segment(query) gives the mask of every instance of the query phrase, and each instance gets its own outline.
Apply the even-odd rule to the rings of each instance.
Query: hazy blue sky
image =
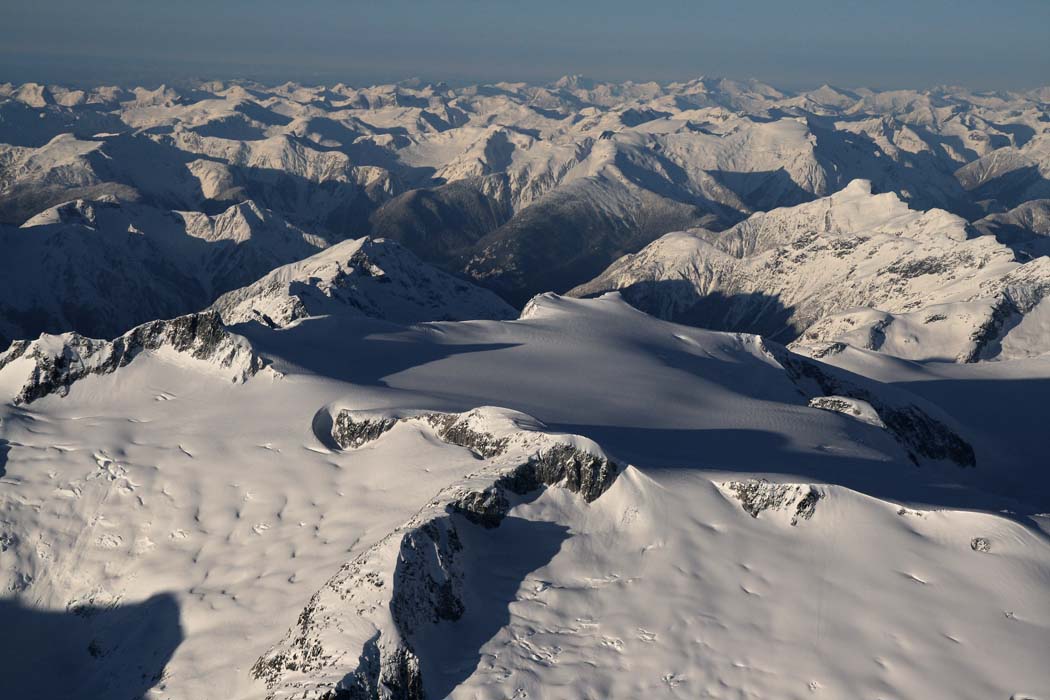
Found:
[[[787,87],[815,86],[825,82],[848,86],[917,87],[951,83],[981,88],[1014,88],[1050,84],[1050,0],[630,0],[539,0],[516,2],[393,0],[0,0],[0,81],[44,80],[72,82],[163,81],[194,77],[370,83],[413,77],[458,80],[547,80],[573,72],[604,79],[673,80],[705,74],[740,78],[755,77]]]

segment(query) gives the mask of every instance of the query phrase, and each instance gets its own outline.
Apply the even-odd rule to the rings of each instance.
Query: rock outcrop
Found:
[[[0,357],[0,373],[18,373],[19,388],[13,398],[14,404],[25,404],[51,394],[65,395],[74,383],[88,376],[108,374],[128,364],[143,352],[155,351],[166,348],[221,369],[234,382],[243,382],[262,369],[266,363],[244,339],[227,331],[216,312],[203,312],[144,324],[111,341],[87,338],[77,333],[70,333],[54,336],[46,334],[34,341],[15,341]]]
[[[445,442],[469,449],[485,463],[479,470],[441,491],[412,519],[345,566],[314,595],[285,639],[257,661],[251,673],[266,684],[272,698],[420,700],[425,697],[425,681],[413,639],[431,624],[460,619],[471,603],[464,595],[464,582],[472,573],[465,565],[463,527],[498,528],[514,503],[548,485],[578,493],[585,503],[599,498],[612,484],[622,468],[585,437],[547,433],[537,421],[517,412],[485,407],[464,414],[418,413],[403,416],[343,411],[334,419],[333,438],[345,449],[355,449],[404,422],[429,431]]]
[[[824,497],[824,493],[816,487],[806,484],[772,483],[765,479],[747,479],[749,480],[724,482],[720,486],[740,502],[743,510],[756,519],[761,513],[768,510],[786,511],[791,513],[790,525],[795,526],[802,520],[808,520],[812,518],[818,502]]]

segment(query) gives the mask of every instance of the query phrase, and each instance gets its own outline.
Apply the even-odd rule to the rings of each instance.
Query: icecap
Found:
[[[59,393],[3,408],[4,464],[0,509],[7,632],[2,664],[6,686],[25,696],[204,698],[318,697],[371,668],[412,670],[426,697],[820,697],[1039,698],[1050,685],[1043,658],[1050,636],[1046,583],[1050,571],[1045,474],[1024,455],[1042,450],[1035,424],[1050,368],[1044,360],[929,366],[850,349],[827,357],[845,370],[800,357],[755,336],[697,330],[648,317],[613,295],[585,301],[545,295],[530,302],[520,320],[399,325],[347,315],[302,318],[275,330],[254,322],[234,327],[231,343],[247,343],[266,365],[238,384],[205,356],[158,344],[109,374],[88,374]],[[614,478],[590,500],[565,480],[519,494],[500,475],[566,441],[586,454],[611,460]],[[917,428],[942,430],[973,446],[976,467],[915,454],[898,419],[907,409]],[[277,662],[273,676],[254,671],[301,635],[322,641],[321,661],[304,674]],[[1029,384],[1032,402],[1007,402],[997,410],[1018,427],[998,434],[983,422],[1009,382]],[[883,423],[809,403],[834,384],[834,395],[880,411]],[[478,521],[494,501],[468,495],[501,484],[507,507],[495,528]],[[10,403],[30,370],[13,362],[0,370],[0,385]],[[333,427],[385,420],[367,439],[349,444]],[[407,592],[412,618],[383,613],[400,592]],[[398,666],[397,648],[409,648],[419,663]],[[413,567],[397,567],[409,544],[417,547]],[[345,600],[323,592],[354,580]],[[65,357],[62,343],[40,351]]]

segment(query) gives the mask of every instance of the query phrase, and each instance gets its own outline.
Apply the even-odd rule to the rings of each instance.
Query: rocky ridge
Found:
[[[216,312],[204,312],[162,321],[154,321],[137,327],[112,341],[92,339],[75,333],[44,335],[33,341],[15,341],[0,357],[0,372],[16,376],[18,387],[12,400],[16,404],[27,404],[51,394],[65,395],[74,383],[86,377],[111,373],[131,362],[142,353],[167,349],[219,368],[232,382],[244,382],[264,368],[265,362],[244,339],[227,331]]]
[[[464,565],[462,527],[497,528],[514,503],[546,487],[564,488],[580,495],[585,503],[599,498],[611,485],[622,469],[591,441],[581,437],[547,433],[538,421],[514,411],[485,407],[462,414],[414,412],[398,414],[340,411],[333,422],[332,437],[343,449],[358,449],[401,424],[433,433],[439,440],[471,450],[485,465],[439,493],[409,521],[345,566],[314,595],[285,639],[259,659],[251,672],[268,686],[271,698],[292,698],[422,700],[425,682],[413,640],[425,626],[459,619],[471,602],[463,596],[464,579],[472,574]]]

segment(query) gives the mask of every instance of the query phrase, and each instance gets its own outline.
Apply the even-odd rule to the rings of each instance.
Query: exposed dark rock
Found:
[[[498,486],[493,486],[481,491],[472,491],[451,504],[449,508],[452,512],[456,512],[461,514],[473,523],[489,528],[497,527],[502,521],[510,509],[510,504],[503,492]]]
[[[471,428],[465,416],[457,414],[432,413],[424,417],[428,423],[437,430],[438,436],[445,442],[470,449],[484,458],[492,458],[500,455],[507,449],[508,437],[496,438],[490,434],[476,431]]]
[[[992,307],[992,312],[989,318],[971,334],[973,345],[972,349],[965,357],[961,358],[963,362],[972,363],[980,360],[988,347],[997,341],[1004,335],[1003,331],[1011,319],[1018,318],[1021,312],[1010,298],[1004,295],[999,298]]]
[[[377,418],[354,421],[350,413],[346,411],[340,411],[337,415],[332,431],[332,436],[338,446],[343,449],[355,449],[376,439],[399,423],[397,418]]]
[[[242,365],[240,373],[233,377],[234,381],[243,381],[263,368],[266,363],[246,344],[238,343],[223,325],[218,314],[210,311],[142,324],[112,341],[90,339],[73,332],[61,337],[60,353],[48,348],[39,341],[16,340],[0,358],[0,371],[15,360],[26,358],[34,360],[31,375],[14,399],[15,404],[25,404],[54,393],[65,396],[72,384],[86,376],[108,374],[128,364],[142,352],[167,347],[196,359],[210,361],[224,368],[231,368],[239,361]]]
[[[860,411],[850,402],[843,399],[832,397],[817,397],[809,401],[810,407],[819,408],[824,410],[858,416],[860,415]]]
[[[725,485],[737,498],[745,511],[756,519],[762,511],[786,509],[795,506],[791,521],[792,526],[797,525],[799,519],[809,520],[814,514],[817,503],[823,495],[810,485],[784,484],[772,483],[765,479],[750,479],[745,481],[729,482]]]
[[[797,503],[795,514],[792,519],[791,524],[796,525],[799,518],[809,520],[815,512],[817,502],[822,497],[820,493],[811,488],[809,492]]]
[[[423,622],[436,623],[442,620],[458,620],[462,615],[465,607],[460,597],[463,574],[458,556],[463,548],[454,519],[442,516],[424,523],[408,531],[401,540],[399,557],[394,576],[394,589],[390,604],[391,613],[401,633],[408,636]],[[440,572],[440,578],[435,578],[435,572]]]
[[[891,433],[907,449],[912,460],[917,462],[915,454],[934,460],[948,460],[965,467],[976,466],[976,457],[972,446],[945,424],[929,415],[921,408],[913,404],[897,404],[889,402],[874,392],[848,379],[844,372],[789,352],[779,346],[767,345],[767,349],[787,372],[789,377],[806,393],[805,380],[811,380],[825,396],[842,396],[868,402]]]
[[[609,488],[619,472],[619,466],[606,458],[594,455],[569,445],[557,445],[531,458],[497,479],[494,485],[482,491],[470,492],[450,505],[450,510],[461,514],[473,523],[480,524],[488,528],[497,527],[510,509],[509,499],[505,496],[505,490],[518,495],[523,495],[545,486],[558,484],[562,487],[579,494],[588,502],[592,502]]]
[[[497,486],[503,487],[517,494],[524,494],[546,485],[562,484],[564,488],[579,494],[588,502],[594,501],[611,486],[619,471],[619,466],[606,458],[597,456],[566,444],[558,444],[534,457],[497,481]]]

